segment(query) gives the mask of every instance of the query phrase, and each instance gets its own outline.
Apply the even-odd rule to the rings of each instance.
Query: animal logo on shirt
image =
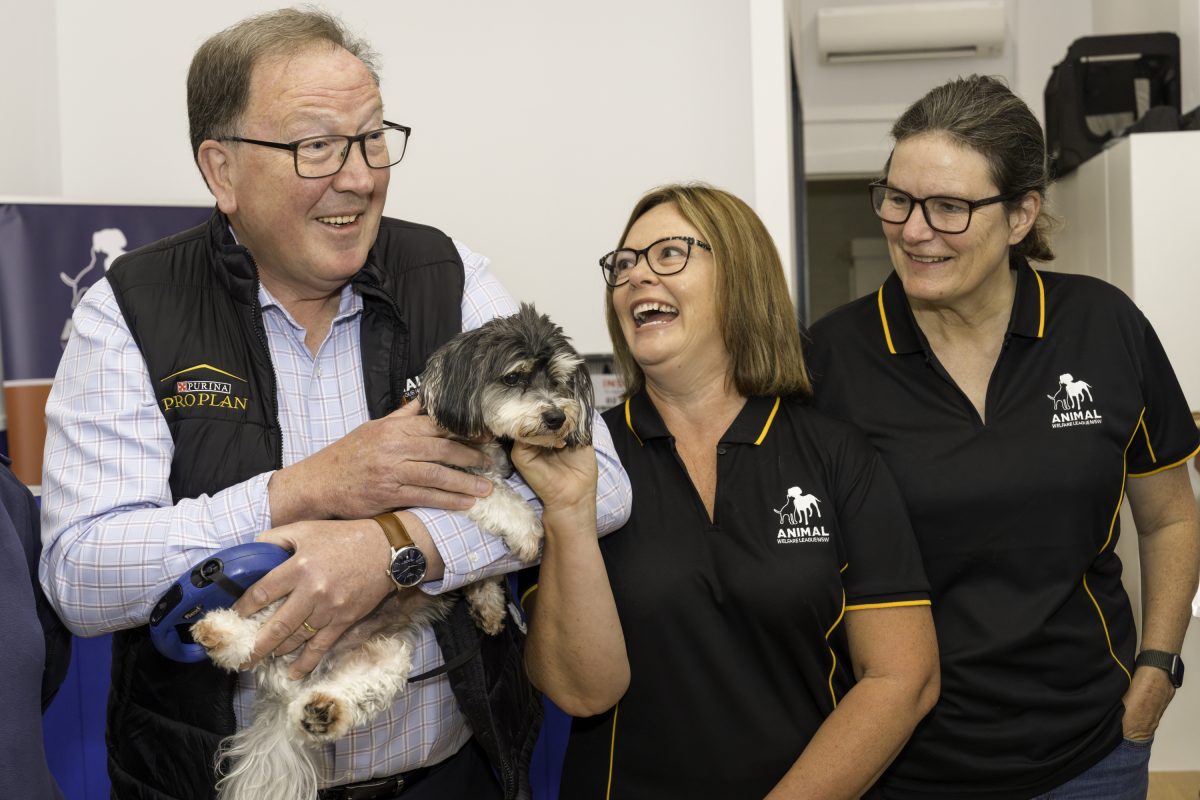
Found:
[[[1083,380],[1078,380],[1070,373],[1061,373],[1058,378],[1058,386],[1055,393],[1045,395],[1052,402],[1052,411],[1051,428],[1058,428],[1100,424],[1102,417],[1099,411],[1093,408],[1085,408],[1085,404],[1090,405],[1094,404],[1091,384]]]
[[[793,486],[786,490],[786,500],[780,508],[772,509],[779,517],[778,543],[828,542],[828,535],[823,525],[812,524],[814,519],[820,519],[822,515],[820,507],[821,501],[814,495],[805,493],[801,487]]]
[[[780,516],[780,525],[789,524],[793,525],[800,524],[800,518],[803,517],[803,525],[809,524],[810,517],[815,513],[817,517],[821,516],[819,505],[819,499],[813,495],[806,495],[799,486],[793,486],[787,490],[787,500],[780,509],[773,509]]]

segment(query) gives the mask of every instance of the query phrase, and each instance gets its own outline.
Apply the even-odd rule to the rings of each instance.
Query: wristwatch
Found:
[[[1135,666],[1149,666],[1159,668],[1166,671],[1173,686],[1178,689],[1182,686],[1184,671],[1184,664],[1179,654],[1170,653],[1152,650],[1144,650],[1136,657]]]
[[[414,587],[421,583],[427,571],[427,561],[425,555],[415,544],[401,521],[393,513],[389,512],[372,517],[382,528],[389,542],[391,549],[391,559],[387,572],[398,588],[405,589]]]

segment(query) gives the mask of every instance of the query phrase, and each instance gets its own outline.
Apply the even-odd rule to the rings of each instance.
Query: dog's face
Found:
[[[492,436],[548,447],[565,440],[566,446],[590,445],[593,398],[591,382],[582,357],[573,349],[560,327],[525,303],[515,315],[493,319],[476,329],[458,334],[430,357],[422,377],[421,398],[423,409],[443,428],[464,439],[478,439]]]

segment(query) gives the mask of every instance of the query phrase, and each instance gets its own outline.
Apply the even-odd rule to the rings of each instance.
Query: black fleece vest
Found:
[[[216,210],[208,223],[134,251],[119,259],[107,275],[126,322],[145,359],[158,402],[175,442],[170,481],[174,502],[216,492],[282,465],[282,438],[277,416],[276,383],[259,307],[257,269],[249,252],[234,242],[226,218]],[[235,732],[234,678],[207,663],[179,664],[157,654],[144,627],[115,634],[106,735],[113,797],[141,800],[199,800],[214,797],[213,757],[220,739]],[[371,419],[398,408],[408,378],[418,376],[431,352],[461,329],[462,263],[450,238],[430,227],[384,218],[367,263],[352,280],[362,297],[361,346],[366,399]],[[435,630],[446,661],[483,643],[479,655],[448,674],[459,704],[501,778],[507,798],[528,797],[527,764],[540,724],[540,702],[523,674],[520,635],[510,623],[499,637],[482,637],[459,604],[461,610]]]

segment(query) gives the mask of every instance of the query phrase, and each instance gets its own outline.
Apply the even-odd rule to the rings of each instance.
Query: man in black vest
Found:
[[[287,596],[261,634],[252,661],[301,649],[291,673],[308,674],[337,638],[392,591],[442,592],[521,565],[459,513],[491,489],[486,481],[452,468],[484,463],[477,450],[452,441],[404,400],[414,394],[427,356],[455,333],[517,309],[488,269],[488,262],[433,228],[381,217],[392,166],[402,158],[410,130],[385,119],[372,52],[334,19],[318,12],[283,10],[250,18],[208,39],[195,54],[188,76],[189,119],[194,158],[217,203],[210,222],[124,255],[81,301],[47,408],[42,581],[61,616],[81,636],[116,630],[106,739],[114,798],[210,798],[214,786],[213,755],[220,740],[245,722],[255,687],[251,676],[229,677],[207,664],[171,663],[150,646],[145,625],[155,600],[184,570],[212,552],[259,538],[285,545],[295,555],[249,590],[236,607],[245,614]],[[497,637],[480,637],[460,603],[454,615],[419,639],[413,672],[461,662],[446,674],[410,686],[392,709],[320,752],[321,799],[528,797],[527,764],[540,721],[540,702],[524,678],[516,624]],[[605,428],[597,416],[598,528],[603,533],[619,527],[628,515],[629,489]],[[395,559],[418,570],[389,570]]]

